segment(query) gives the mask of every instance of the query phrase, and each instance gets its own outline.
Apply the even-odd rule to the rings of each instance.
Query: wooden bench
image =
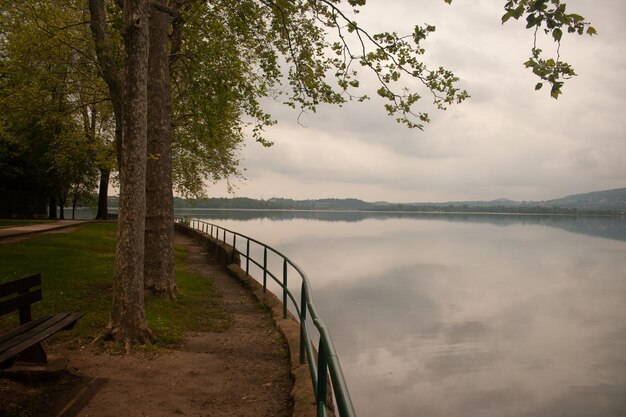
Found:
[[[44,316],[32,321],[31,304],[42,300],[41,281],[41,275],[37,274],[0,284],[0,316],[19,310],[20,326],[11,330],[0,337],[0,369],[10,368],[17,361],[30,364],[42,365],[47,362],[47,356],[40,342],[62,330],[71,329],[85,313],[61,313]]]

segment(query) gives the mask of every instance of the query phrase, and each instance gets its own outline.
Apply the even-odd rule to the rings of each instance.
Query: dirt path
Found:
[[[256,302],[242,286],[224,272],[217,264],[208,260],[202,248],[189,238],[177,234],[176,241],[188,248],[190,264],[205,276],[210,276],[223,296],[224,307],[234,321],[229,329],[220,333],[196,333],[187,337],[181,349],[156,355],[136,353],[124,356],[98,355],[89,349],[71,352],[69,366],[78,370],[78,377],[63,381],[58,381],[40,396],[40,400],[48,398],[50,405],[30,415],[67,417],[172,416],[247,417],[286,417],[291,415],[290,393],[292,385],[289,371],[288,352],[285,341],[275,328],[268,312]]]

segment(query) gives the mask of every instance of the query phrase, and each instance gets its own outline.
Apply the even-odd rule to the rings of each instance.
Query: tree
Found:
[[[144,343],[152,338],[145,321],[143,284],[144,260],[144,233],[146,202],[145,182],[147,153],[147,107],[148,103],[147,88],[149,41],[149,13],[147,0],[125,0],[123,9],[122,22],[125,62],[123,100],[121,147],[122,165],[120,172],[120,195],[116,255],[113,282],[113,295],[111,317],[107,330],[108,335],[123,342],[128,348],[131,343]]]
[[[597,34],[596,29],[580,15],[575,13],[566,13],[567,6],[559,0],[508,0],[505,4],[505,13],[502,17],[502,24],[506,23],[511,18],[518,19],[525,17],[527,29],[534,29],[534,39],[531,58],[523,64],[530,69],[541,81],[535,85],[535,90],[541,90],[545,81],[551,86],[550,94],[555,100],[562,93],[561,89],[564,85],[564,81],[576,75],[574,69],[566,62],[561,61],[559,52],[561,40],[565,30],[569,33],[586,34],[591,36]],[[540,31],[551,37],[558,46],[556,50],[556,58],[542,58],[543,51],[537,47],[537,37]],[[452,0],[446,0],[449,4]]]
[[[190,27],[182,16],[182,9],[193,13],[202,2],[179,1],[168,6],[163,2],[152,2],[150,10],[151,22],[150,48],[149,119],[146,200],[146,225],[144,282],[147,289],[174,299],[176,294],[173,265],[173,178],[180,192],[195,194],[201,192],[204,178],[218,179],[228,175],[237,174],[237,160],[235,151],[243,139],[242,121],[240,108],[250,107],[249,102],[254,102],[259,115],[258,105],[251,89],[241,83],[240,93],[234,88],[216,88],[224,74],[236,75],[236,69],[221,65],[222,69],[213,76],[207,76],[209,66],[204,67],[220,50],[219,42],[213,41],[211,52],[205,48],[187,47],[192,43],[186,42],[181,52],[183,31]],[[122,111],[121,106],[115,105],[116,97],[123,93],[120,80],[124,62],[119,57],[121,49],[116,28],[119,15],[114,3],[90,1],[92,31],[102,75],[109,87],[116,115]],[[176,85],[176,107],[173,115],[170,84]],[[123,155],[117,146],[120,171],[124,170]],[[175,143],[173,147],[171,119],[175,120]],[[168,42],[168,31],[171,27],[172,43]],[[180,168],[173,172],[172,158],[175,166]],[[198,49],[202,52],[189,59]],[[169,77],[170,66],[174,69]]]
[[[93,161],[99,172],[100,176],[98,189],[97,208],[95,219],[100,220],[108,220],[108,191],[111,173],[116,170],[117,163],[115,157],[115,128],[113,120],[112,109],[108,101],[101,103],[94,103],[86,105],[82,108],[81,116],[83,123],[84,135],[91,146]]]
[[[148,133],[146,179],[145,259],[144,276],[144,287],[155,293],[163,295],[171,299],[175,299],[177,290],[174,272],[174,215],[172,169],[172,95],[170,85],[170,50],[168,37],[172,18],[165,8],[167,1],[157,0],[150,9],[150,20],[148,80]]]
[[[84,159],[89,161],[101,172],[101,188],[105,192],[100,200],[105,202],[112,162],[110,150],[112,144],[109,139],[110,113],[107,94],[103,83],[97,74],[91,37],[83,21],[83,8],[80,0],[67,1],[53,7],[45,0],[31,0],[27,2],[1,2],[0,24],[4,35],[3,50],[3,67],[4,83],[2,91],[2,103],[5,113],[11,114],[14,120],[19,119],[18,112],[36,122],[58,126],[47,134],[58,135],[61,129],[67,131],[69,136],[77,138],[78,126],[84,125],[84,137],[79,140],[86,141]],[[54,169],[68,172],[69,167],[61,168],[58,163],[64,160],[75,164],[76,158],[55,157],[46,161],[54,163]],[[67,186],[61,186],[53,199],[63,202],[67,197]],[[100,217],[106,217],[106,206],[99,204]],[[71,150],[71,146],[61,146],[56,138],[57,148]],[[52,138],[39,138],[44,142]]]

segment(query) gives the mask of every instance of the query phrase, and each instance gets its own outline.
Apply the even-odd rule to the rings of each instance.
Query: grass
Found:
[[[111,296],[111,278],[113,274],[115,251],[116,225],[111,223],[91,223],[82,225],[72,232],[66,233],[39,235],[19,242],[0,244],[0,283],[38,272],[42,274],[43,300],[33,305],[33,317],[49,313],[82,311],[88,313],[79,322],[75,329],[69,332],[62,332],[61,335],[79,337],[86,340],[95,339],[107,324],[110,316]],[[146,294],[146,318],[149,326],[155,335],[155,344],[159,346],[172,346],[180,343],[186,331],[220,331],[228,327],[231,319],[222,311],[220,298],[210,280],[191,270],[188,263],[185,248],[176,246],[176,274],[179,293],[178,300],[173,302],[150,294]],[[14,314],[0,318],[0,331],[6,331],[18,322]]]

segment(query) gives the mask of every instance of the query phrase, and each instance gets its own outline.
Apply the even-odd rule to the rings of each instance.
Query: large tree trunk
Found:
[[[174,214],[172,189],[171,116],[172,109],[169,67],[169,45],[168,34],[171,22],[170,16],[158,8],[153,6],[150,12],[150,40],[148,82],[148,151],[146,179],[145,265],[144,274],[144,284],[146,289],[175,300],[177,291],[174,270],[174,239],[173,218]],[[160,4],[165,6],[165,0],[155,0]]]
[[[147,74],[149,39],[148,0],[125,0],[122,19],[125,50],[125,64],[122,125],[122,142],[123,168],[120,173],[120,196],[116,256],[113,284],[112,307],[111,318],[108,328],[109,334],[116,339],[124,342],[127,347],[134,342],[144,343],[150,340],[151,335],[145,321],[143,283],[144,253],[145,199],[145,183],[147,147]]]
[[[110,171],[106,169],[100,169],[100,177],[98,199],[98,206],[97,213],[95,219],[100,220],[107,220],[108,216],[108,190],[110,175]]]

